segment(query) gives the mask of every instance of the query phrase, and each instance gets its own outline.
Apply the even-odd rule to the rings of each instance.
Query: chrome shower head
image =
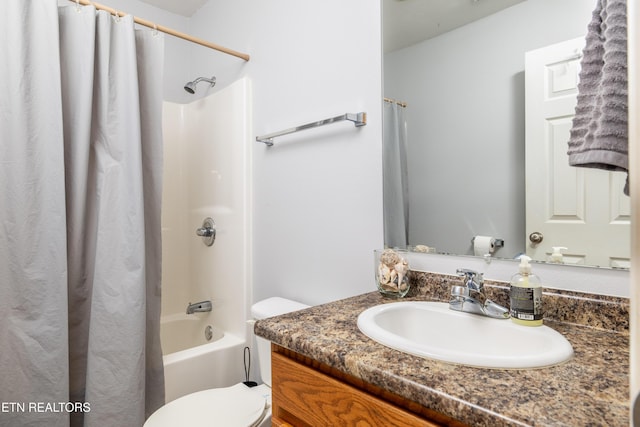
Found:
[[[204,77],[200,77],[196,79],[193,81],[189,82],[184,85],[184,90],[191,94],[195,94],[196,86],[200,81],[204,81],[210,83],[210,87],[213,87],[216,83],[216,79],[214,75],[211,79],[206,78]]]
[[[191,94],[194,94],[196,86],[194,82],[189,82],[185,84],[184,89],[186,91]]]

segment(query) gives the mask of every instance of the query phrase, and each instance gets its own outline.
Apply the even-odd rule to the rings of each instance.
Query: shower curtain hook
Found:
[[[120,12],[117,10],[115,10],[115,20],[116,22],[120,22],[121,18],[120,16]]]
[[[155,23],[153,23],[153,36],[157,36],[158,35],[158,31],[157,24]]]
[[[79,0],[76,0],[76,11],[79,12],[81,11],[80,6]]]

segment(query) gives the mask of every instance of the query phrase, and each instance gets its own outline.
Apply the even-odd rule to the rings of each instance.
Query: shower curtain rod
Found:
[[[402,101],[394,100],[396,99],[386,98],[386,97],[382,99],[386,102],[393,103],[394,103],[404,108],[408,107],[407,106],[407,103]]]
[[[134,22],[141,25],[188,41],[240,58],[248,62],[250,58],[249,54],[242,53],[192,36],[161,25],[157,25],[150,21],[133,16]],[[77,4],[88,5],[93,5],[96,9],[106,11],[115,16],[124,16],[126,13],[104,5],[87,0],[68,0]]]

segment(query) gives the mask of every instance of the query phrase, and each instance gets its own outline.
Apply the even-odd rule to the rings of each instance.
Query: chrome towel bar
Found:
[[[342,115],[331,118],[302,125],[285,130],[261,136],[256,137],[256,142],[260,142],[264,143],[268,146],[273,146],[273,138],[304,130],[322,126],[329,124],[346,120],[354,122],[356,128],[366,125],[366,112],[360,112],[358,113],[346,113]]]

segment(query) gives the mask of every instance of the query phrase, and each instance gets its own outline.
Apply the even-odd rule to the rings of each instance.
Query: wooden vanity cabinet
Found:
[[[272,426],[277,427],[362,426],[464,426],[462,424],[445,416],[356,378],[343,373],[329,366],[274,344],[272,344]]]

